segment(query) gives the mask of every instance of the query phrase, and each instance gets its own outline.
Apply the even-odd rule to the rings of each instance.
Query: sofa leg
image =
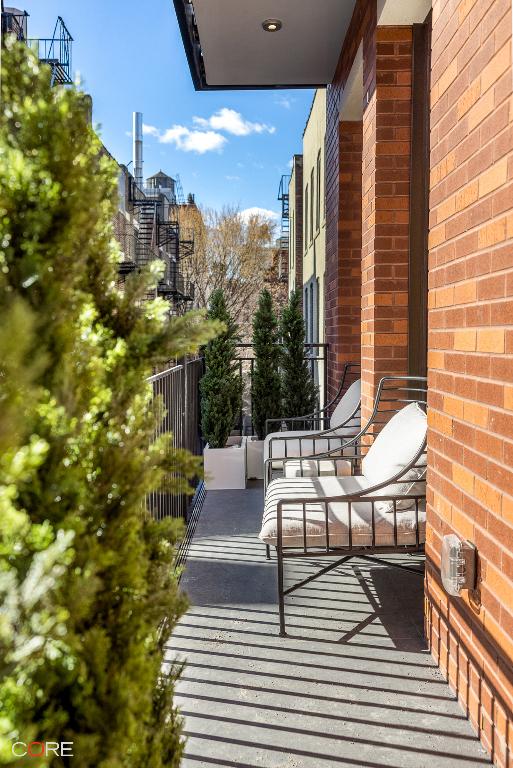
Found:
[[[269,560],[271,559],[270,550],[270,545],[268,544],[266,544],[266,559]]]
[[[279,635],[282,637],[286,637],[285,617],[284,600],[284,582],[283,556],[280,548],[277,548],[278,571],[278,591],[279,613]]]

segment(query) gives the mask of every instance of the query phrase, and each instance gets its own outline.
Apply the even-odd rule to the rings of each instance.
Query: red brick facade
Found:
[[[465,0],[461,2],[435,1],[433,8],[432,52],[430,238],[429,271],[429,445],[426,631],[434,655],[497,766],[513,766],[513,157],[513,118],[511,60],[511,0]],[[479,568],[477,589],[460,599],[449,599],[439,584],[441,535],[453,531],[477,545]]]
[[[429,391],[427,568],[426,577],[426,633],[431,650],[497,766],[513,766],[513,115],[511,36],[511,0],[434,0],[432,20],[428,363]],[[358,1],[332,85],[328,88],[326,149],[327,277],[326,315],[327,339],[332,347],[333,383],[344,360],[357,351],[346,344],[359,328],[352,283],[359,242],[356,221],[356,126],[339,122],[339,99],[361,41],[364,52],[361,252],[362,264],[361,346],[365,414],[381,375],[408,372],[408,294],[412,32],[411,27],[376,27],[375,2]],[[449,598],[439,583],[441,536],[452,531],[476,544],[478,555],[477,589],[462,598]]]
[[[350,361],[360,361],[361,337],[361,256],[362,230],[362,122],[340,122],[339,126],[338,145],[338,205],[337,216],[336,249],[330,252],[331,257],[326,264],[326,301],[325,308],[326,340],[329,344],[330,360],[328,379],[328,399],[332,399],[336,393],[341,377],[344,363]]]
[[[303,156],[299,154],[295,154],[293,160],[294,164],[295,180],[294,189],[291,188],[289,194],[293,194],[294,198],[294,213],[293,230],[291,227],[291,240],[294,239],[295,249],[294,248],[295,260],[294,268],[295,272],[295,287],[300,289],[301,304],[303,300],[303,293],[302,289],[303,281]],[[289,243],[289,252],[292,250]]]
[[[362,314],[362,414],[364,419],[369,416],[379,380],[388,373],[403,374],[408,373],[408,295],[409,207],[411,100],[412,32],[410,27],[388,27],[376,29],[376,46],[371,48],[373,59],[366,64],[368,69],[375,68],[376,86],[365,108],[363,119]]]

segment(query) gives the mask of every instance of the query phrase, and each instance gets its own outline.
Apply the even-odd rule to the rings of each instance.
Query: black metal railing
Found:
[[[1,23],[2,45],[6,36],[11,35],[17,40],[24,43],[35,52],[41,62],[50,66],[51,70],[51,82],[52,86],[57,84],[64,85],[72,84],[72,47],[73,39],[62,18],[58,16],[51,38],[29,38],[27,24],[29,14],[25,11],[20,11],[13,8],[9,8],[1,12]]]
[[[25,11],[19,11],[15,9],[11,9],[2,12],[1,17],[1,28],[2,40],[5,35],[13,35],[15,39],[21,42],[26,41],[27,35],[27,27],[28,13]]]
[[[73,39],[62,18],[59,16],[56,22],[52,38],[27,39],[28,46],[35,50],[41,62],[50,66],[52,73],[52,85],[56,84],[65,85],[72,84],[72,47]]]
[[[251,397],[251,382],[253,374],[255,361],[252,343],[241,343],[236,346],[239,375],[243,384],[243,391],[242,406],[236,428],[242,434],[254,435],[253,416]],[[326,404],[328,367],[328,355],[329,345],[325,343],[304,343],[304,359],[308,361],[313,380],[319,387],[320,394],[318,407],[324,408]]]
[[[159,398],[160,417],[156,435],[172,433],[174,447],[186,449],[196,456],[201,456],[203,447],[199,429],[200,417],[199,383],[204,370],[203,357],[184,361],[150,377],[149,381],[152,385],[154,398]],[[163,482],[161,486],[148,496],[148,510],[157,519],[168,517],[180,518],[187,521],[191,498],[184,494],[176,494],[172,492],[174,476],[170,474]]]
[[[118,212],[114,220],[114,235],[119,245],[121,252],[121,258],[118,269],[121,275],[127,274],[135,270],[137,262],[136,240],[137,240],[134,226],[119,212]]]

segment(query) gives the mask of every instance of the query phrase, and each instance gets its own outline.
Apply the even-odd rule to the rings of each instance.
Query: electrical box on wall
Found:
[[[442,545],[441,572],[443,586],[448,594],[454,596],[460,596],[461,591],[465,589],[474,589],[476,580],[476,548],[471,542],[462,540],[455,534],[450,534],[443,537]]]

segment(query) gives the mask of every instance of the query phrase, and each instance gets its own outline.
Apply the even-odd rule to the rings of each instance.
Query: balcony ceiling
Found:
[[[341,48],[353,11],[355,0],[191,0],[174,0],[176,10],[195,86],[199,90],[233,88],[312,87],[325,85],[332,80]],[[283,27],[277,32],[265,32],[261,23],[268,18],[281,20]]]

